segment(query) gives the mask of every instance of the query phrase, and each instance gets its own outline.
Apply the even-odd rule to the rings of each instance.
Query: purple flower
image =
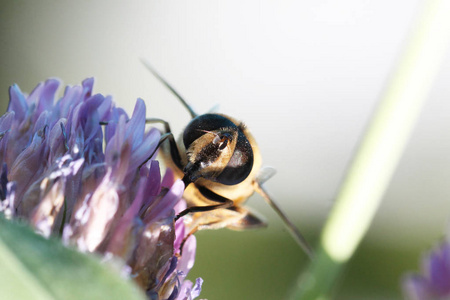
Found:
[[[151,299],[193,299],[198,296],[201,288],[201,278],[194,284],[184,279],[194,263],[196,245],[194,235],[186,240],[182,256],[178,249],[187,234],[182,220],[174,224],[174,215],[185,205],[182,199],[184,184],[179,180],[175,181],[169,169],[162,179],[158,161],[152,159],[142,165],[156,149],[160,136],[159,131],[153,128],[146,131],[146,108],[143,100],[138,99],[133,113],[130,119],[123,109],[116,107],[111,97],[92,93],[94,79],[86,79],[81,86],[66,87],[63,96],[55,102],[56,92],[60,84],[59,80],[51,79],[38,85],[29,96],[23,94],[17,85],[10,87],[10,103],[7,111],[0,119],[0,212],[9,218],[25,219],[43,236],[60,235],[64,244],[75,246],[82,252],[94,252],[108,258],[123,259],[125,273],[132,277]]]
[[[406,276],[403,282],[403,288],[407,299],[422,300],[437,300],[450,299],[450,245],[448,242],[444,242],[432,251],[423,259],[422,274],[410,274]]]

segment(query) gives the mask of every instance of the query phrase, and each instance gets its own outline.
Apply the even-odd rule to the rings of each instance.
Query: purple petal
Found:
[[[117,110],[114,109],[113,101],[111,96],[106,96],[99,106],[98,106],[97,110],[99,117],[100,121],[104,121],[102,122],[109,121],[110,119],[110,115]]]
[[[94,82],[95,81],[93,77],[85,79],[82,83],[83,89],[83,98],[86,98],[91,96],[92,94]]]
[[[54,124],[53,128],[51,128],[48,139],[49,152],[48,161],[51,163],[55,162],[58,158],[64,155],[68,150],[66,148],[67,138],[64,134],[64,127],[66,123],[66,119],[61,119],[56,123]]]
[[[438,294],[442,295],[446,295],[450,296],[450,245],[444,243],[430,255],[427,263],[425,269],[429,275],[430,281],[434,289]]]
[[[70,117],[74,108],[75,108],[79,105],[82,100],[82,94],[83,90],[80,86],[76,86],[72,87],[67,86],[65,89],[63,97],[57,102],[56,107],[59,117],[63,117],[69,119],[69,125],[72,121]]]
[[[33,132],[37,132],[40,130],[44,130],[44,128],[48,127],[49,112],[45,111],[43,113],[39,114],[39,116],[35,122]]]
[[[15,117],[15,112],[8,112],[6,113],[0,117],[0,132],[5,132],[11,129],[12,124]]]
[[[21,198],[25,192],[27,187],[31,185],[33,181],[39,174],[41,172],[45,162],[43,155],[45,151],[43,139],[39,134],[35,134],[32,142],[17,158],[14,162],[11,168],[9,176],[10,181],[16,181],[18,186],[16,203],[17,207],[19,204],[20,206]]]
[[[201,289],[203,283],[203,279],[199,277],[200,278],[197,278],[194,286],[191,291],[191,298],[194,299],[200,295]]]
[[[430,289],[429,284],[427,280],[421,276],[417,275],[408,275],[403,281],[403,289],[406,299],[413,300],[423,300],[432,299],[430,294]]]
[[[7,112],[15,112],[16,119],[20,121],[20,122],[24,120],[25,119],[28,108],[28,106],[25,97],[18,86],[15,84],[11,86],[9,90],[10,100]]]
[[[80,120],[85,124],[78,124],[84,128],[86,139],[86,143],[90,143],[96,136],[102,139],[102,132],[100,123],[100,119],[98,114],[97,109],[105,98],[101,95],[97,94],[88,99],[81,107],[80,114]]]
[[[170,261],[170,264],[164,276],[161,281],[161,283],[164,283],[173,272],[175,272],[177,264],[178,264],[178,260],[176,256],[173,256]]]
[[[139,167],[145,160],[149,158],[154,151],[158,144],[160,136],[160,132],[155,129],[151,129],[146,135],[143,141],[138,145],[134,145],[133,151],[133,155],[130,160],[130,168],[135,169]]]
[[[0,162],[4,162],[5,163],[7,162],[7,158],[6,158],[8,153],[6,151],[8,144],[10,132],[10,129],[12,125],[14,119],[15,113],[13,112],[7,112],[7,113],[0,117]]]
[[[56,92],[60,84],[60,81],[56,79],[48,79],[41,88],[37,88],[31,93],[29,97],[29,102],[34,96],[38,99],[32,101],[37,103],[36,113],[41,113],[45,111],[50,111],[52,108]]]
[[[116,133],[116,130],[118,125],[119,119],[123,116],[124,120],[128,120],[129,118],[127,114],[123,109],[114,107],[114,105],[111,105],[111,111],[107,112],[103,117],[102,121],[108,122],[108,123],[105,127],[105,141],[107,145]],[[107,99],[111,99],[111,97],[107,97]]]
[[[183,247],[183,254],[179,260],[177,267],[177,271],[178,269],[180,271],[187,275],[194,265],[196,252],[196,239],[194,235],[191,235],[186,241]]]
[[[121,116],[119,119],[117,126],[117,129],[114,135],[111,139],[106,146],[105,153],[105,159],[107,164],[114,165],[123,145],[125,142],[125,125],[126,121],[125,116]]]
[[[431,299],[445,299],[450,298],[450,245],[446,243],[442,243],[438,248],[430,252],[430,253],[423,261],[423,274],[416,274],[407,276],[403,281],[403,288],[409,299],[422,299],[426,300]]]
[[[161,191],[161,181],[160,166],[158,161],[151,161],[150,163],[150,167],[148,170],[148,174],[143,176],[147,176],[147,184],[145,193],[149,196],[154,196],[158,195]]]
[[[185,280],[180,288],[180,292],[177,297],[176,299],[179,300],[192,300],[199,296],[199,295],[201,291],[201,287],[203,283],[203,279],[201,278],[197,278],[194,287],[193,284],[189,280]]]
[[[173,171],[169,168],[167,168],[163,179],[161,184],[162,184],[163,187],[169,188],[174,183],[175,179]]]
[[[178,249],[180,249],[181,245],[186,235],[186,227],[182,218],[181,218],[176,222],[175,227],[175,234],[176,238],[174,244],[174,250],[175,248],[178,252]]]
[[[159,165],[159,161],[150,161],[150,169],[145,168],[141,168],[141,176],[145,177],[147,178],[144,193],[145,197],[143,200],[142,206],[139,215],[143,215],[148,208],[154,203],[156,196],[160,194],[161,190],[161,183],[160,185],[161,178]]]
[[[139,98],[136,103],[134,109],[133,114],[129,121],[126,125],[127,130],[126,134],[126,138],[130,140],[133,145],[139,145],[142,141],[145,129],[145,121],[146,109],[145,104],[143,100]]]
[[[139,180],[138,186],[139,188],[134,200],[129,208],[125,212],[123,216],[120,220],[110,240],[107,251],[119,256],[124,257],[127,261],[128,256],[135,247],[132,243],[136,240],[137,230],[133,230],[137,226],[142,226],[142,224],[136,224],[134,220],[138,219],[138,214],[144,200],[145,193],[144,195],[146,179],[145,177]],[[133,241],[130,239],[133,238]]]
[[[151,222],[169,216],[173,210],[174,205],[180,200],[183,194],[184,190],[184,184],[181,180],[177,180],[173,185],[162,198],[156,198],[155,201],[149,209],[144,219],[145,223]]]

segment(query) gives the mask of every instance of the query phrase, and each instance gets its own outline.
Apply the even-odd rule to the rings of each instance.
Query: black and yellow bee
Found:
[[[192,119],[185,129],[179,143],[176,142],[168,123],[160,119],[148,119],[148,122],[160,122],[164,124],[165,132],[162,136],[159,143],[162,157],[167,167],[171,168],[177,177],[183,180],[185,187],[183,197],[187,203],[187,208],[176,216],[175,220],[189,214],[190,218],[186,221],[191,234],[200,229],[217,229],[226,227],[235,230],[240,230],[259,227],[266,225],[261,219],[242,204],[256,191],[265,199],[281,217],[295,239],[308,255],[312,257],[312,250],[302,235],[276,204],[261,184],[273,175],[273,169],[261,169],[262,161],[259,149],[254,138],[248,129],[243,123],[223,114],[211,113],[198,115],[193,110],[174,88],[153,69],[148,63],[144,62],[146,66],[180,101],[190,113]]]

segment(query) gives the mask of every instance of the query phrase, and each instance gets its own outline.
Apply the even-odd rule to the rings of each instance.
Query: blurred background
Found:
[[[316,243],[356,146],[393,69],[423,3],[419,0],[377,1],[344,0],[340,1],[204,1],[20,1],[0,2],[0,71],[1,113],[7,109],[9,85],[17,83],[23,91],[30,92],[37,83],[49,77],[59,77],[66,84],[79,84],[86,77],[96,77],[95,92],[113,95],[116,102],[131,114],[136,98],[141,97],[146,101],[148,116],[168,120],[177,136],[189,120],[189,115],[170,92],[147,71],[139,59],[146,58],[200,114],[219,104],[219,111],[245,121],[258,141],[265,164],[276,168],[278,172],[267,184],[267,188],[312,244]],[[432,247],[447,231],[450,209],[450,60],[448,56],[432,89],[415,130],[374,221],[361,246],[345,270],[334,292],[335,299],[401,299],[401,277],[405,272],[418,270],[420,256]],[[201,297],[211,299],[282,299],[288,295],[298,275],[307,265],[306,256],[290,237],[277,217],[256,194],[247,204],[266,216],[270,224],[268,229],[243,232],[224,230],[199,232],[196,263],[189,278],[200,276],[205,280]]]

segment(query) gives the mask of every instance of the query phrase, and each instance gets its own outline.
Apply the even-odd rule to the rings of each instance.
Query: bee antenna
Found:
[[[218,134],[212,131],[205,130],[199,129],[196,130],[198,131],[206,133],[210,133],[213,134],[217,136]]]
[[[189,112],[192,118],[194,118],[198,116],[191,107],[177,91],[160,75],[159,74],[149,63],[149,62],[143,59],[141,59],[141,61],[148,70],[163,84],[179,99],[182,104]]]
[[[314,257],[314,252],[313,250],[304,237],[293,223],[289,219],[272,198],[265,189],[260,181],[256,180],[256,190],[266,201],[274,210],[279,216],[282,220],[294,239],[304,251],[312,261]]]

